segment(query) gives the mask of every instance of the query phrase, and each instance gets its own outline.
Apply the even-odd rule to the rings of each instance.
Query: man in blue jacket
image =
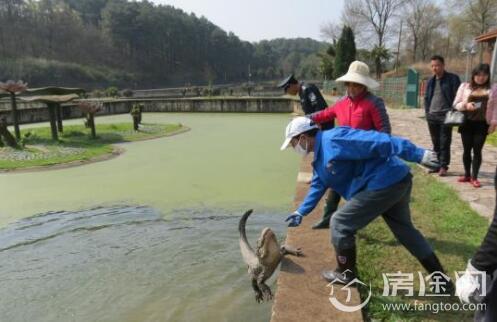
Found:
[[[438,167],[438,160],[434,152],[417,147],[408,140],[379,132],[340,127],[321,132],[306,117],[298,117],[291,121],[286,129],[286,138],[281,149],[291,146],[300,154],[314,153],[313,169],[314,174],[308,194],[297,210],[287,218],[290,228],[300,225],[302,218],[312,211],[328,187],[333,189],[347,200],[346,204],[335,212],[331,220],[331,240],[336,252],[337,266],[336,270],[324,271],[322,275],[328,281],[340,281],[347,284],[355,278],[356,252],[355,233],[381,215],[400,243],[413,255],[417,258],[429,273],[440,272],[444,270],[433,250],[421,233],[414,227],[411,221],[409,204],[412,184],[412,178],[409,168],[401,159],[422,164],[429,167]],[[445,291],[452,292],[453,286],[449,280]]]
[[[446,176],[450,160],[450,148],[452,136],[452,127],[443,124],[447,112],[451,109],[461,81],[457,75],[445,71],[444,58],[438,55],[431,57],[431,68],[434,76],[428,80],[424,100],[425,109],[429,130],[433,145],[433,149],[437,154],[440,161],[440,168],[433,170],[434,173],[437,169],[439,176]]]

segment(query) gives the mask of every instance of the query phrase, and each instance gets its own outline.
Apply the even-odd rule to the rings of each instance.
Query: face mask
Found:
[[[295,152],[303,156],[306,156],[308,153],[307,149],[308,147],[307,140],[306,143],[305,148],[302,147],[300,143],[300,138],[297,144],[296,144],[294,148]]]

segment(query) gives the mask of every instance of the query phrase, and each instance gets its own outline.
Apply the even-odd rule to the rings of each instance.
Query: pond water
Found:
[[[122,145],[127,152],[115,159],[73,168],[40,172],[1,174],[0,235],[0,316],[7,321],[269,321],[271,303],[255,304],[247,273],[239,252],[237,226],[239,217],[248,208],[255,209],[246,229],[253,242],[263,227],[270,226],[282,240],[286,230],[283,220],[291,208],[299,159],[294,153],[279,151],[284,128],[291,115],[257,114],[144,114],[144,122],[181,123],[191,128],[190,132],[170,137]],[[97,122],[120,122],[130,120],[128,115],[97,118]],[[65,123],[81,122],[74,119]]]

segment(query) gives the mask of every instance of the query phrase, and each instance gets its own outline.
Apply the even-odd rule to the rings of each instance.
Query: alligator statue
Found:
[[[248,242],[245,229],[246,222],[253,210],[251,209],[244,213],[239,222],[240,243],[240,247],[243,259],[248,266],[248,273],[251,279],[252,285],[255,292],[255,300],[260,304],[263,300],[268,301],[273,298],[271,290],[264,282],[271,277],[281,260],[286,254],[297,256],[302,256],[303,254],[300,248],[294,248],[284,245],[280,246],[273,231],[267,227],[263,229],[257,242],[257,246],[255,252]]]

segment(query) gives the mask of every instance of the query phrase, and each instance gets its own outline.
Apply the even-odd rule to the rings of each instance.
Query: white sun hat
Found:
[[[368,65],[363,62],[359,61],[353,61],[350,65],[348,70],[346,74],[336,79],[336,82],[349,82],[361,84],[369,88],[373,89],[379,87],[379,83],[373,79],[369,75],[370,71]]]
[[[309,118],[300,116],[295,118],[287,125],[285,133],[285,139],[280,149],[285,150],[289,145],[292,138],[300,134],[316,128],[318,127],[314,124],[311,124],[311,120]]]

